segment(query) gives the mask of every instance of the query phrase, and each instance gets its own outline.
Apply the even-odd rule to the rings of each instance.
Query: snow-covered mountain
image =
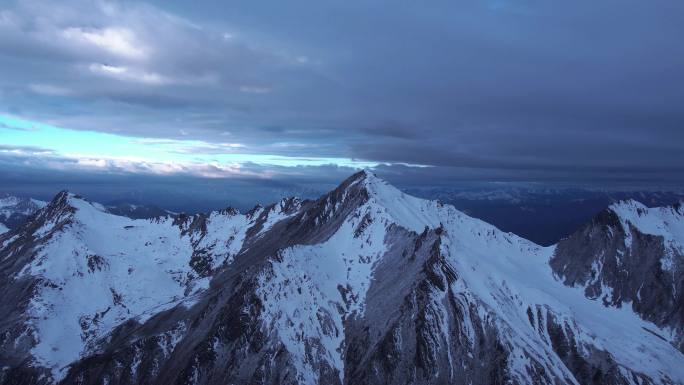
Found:
[[[22,224],[34,213],[45,206],[48,203],[30,198],[18,197],[6,194],[0,195],[0,233],[5,232]]]
[[[47,202],[35,199],[23,197],[19,197],[3,193],[0,197],[0,234],[9,230],[20,226],[29,220],[30,216],[47,205]],[[103,205],[109,213],[134,219],[146,219],[164,216],[175,216],[179,214],[152,205],[140,204],[136,204],[125,202],[120,202],[113,204]]]
[[[541,245],[552,245],[569,236],[611,204],[624,200],[637,200],[649,207],[665,206],[684,199],[684,191],[647,191],[631,188],[600,190],[593,189],[550,187],[544,185],[526,184],[505,184],[492,184],[476,187],[423,187],[404,190],[408,194],[427,199],[438,200],[451,205],[469,215],[486,221],[505,231],[509,231]]]
[[[552,247],[540,246],[461,213],[450,205],[410,197],[365,171],[352,176],[334,190],[316,200],[289,199],[242,214],[232,209],[201,215],[136,220],[113,215],[99,205],[62,192],[25,225],[0,236],[0,383],[125,384],[131,383],[180,384],[248,383],[253,384],[680,384],[684,383],[682,343],[681,279],[683,220],[680,206],[650,210],[632,201],[616,204],[571,237]]]
[[[627,200],[612,205],[573,235],[559,243],[550,262],[556,273],[568,285],[581,287],[588,298],[594,298],[609,306],[626,307],[662,328],[669,335],[668,340],[684,352],[684,208],[681,203],[666,207],[648,208],[635,200]]]

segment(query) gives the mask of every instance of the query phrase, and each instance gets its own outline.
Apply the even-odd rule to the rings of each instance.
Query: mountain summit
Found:
[[[225,383],[290,384],[684,384],[681,305],[682,208],[647,209],[632,201],[612,206],[576,234],[553,247],[542,247],[468,216],[447,205],[406,195],[368,171],[361,171],[319,199],[302,201],[292,198],[242,214],[233,209],[198,215],[136,220],[113,215],[99,206],[67,193],[38,212],[33,221],[0,236],[0,362],[0,383],[59,384],[221,384]]]

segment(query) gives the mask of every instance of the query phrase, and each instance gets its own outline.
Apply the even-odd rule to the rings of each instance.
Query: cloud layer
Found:
[[[62,2],[27,0],[0,5],[0,114],[75,130],[95,131],[144,140],[193,141],[203,148],[185,148],[191,153],[326,159],[338,166],[389,164],[377,168],[400,181],[453,183],[464,180],[545,181],[610,183],[684,184],[684,77],[680,75],[684,64],[684,5],[677,0],[540,2],[534,1],[438,1],[423,5],[411,1],[349,2],[284,2],[214,1],[197,4],[169,1],[147,3],[66,0]],[[36,169],[74,160],[60,154],[46,154],[54,148],[30,149],[31,143],[22,144],[27,148],[1,151],[6,166],[29,150]],[[131,159],[91,158],[85,166],[140,173],[145,162],[123,168]],[[254,173],[287,175],[287,165],[255,163]],[[208,162],[178,171],[201,176],[216,166]],[[429,169],[416,170],[400,164],[430,165]],[[302,163],[289,165],[300,174]],[[236,176],[229,168],[224,176]]]

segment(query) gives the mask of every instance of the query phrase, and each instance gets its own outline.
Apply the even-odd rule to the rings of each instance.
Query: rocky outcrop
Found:
[[[659,208],[648,208],[635,201],[624,201],[614,205],[602,212],[589,223],[574,234],[558,244],[550,264],[554,271],[567,285],[583,287],[587,297],[599,299],[607,306],[628,307],[645,319],[659,326],[672,329],[677,336],[675,345],[684,352],[683,332],[684,328],[684,245],[681,241],[684,237],[684,211],[680,204]]]

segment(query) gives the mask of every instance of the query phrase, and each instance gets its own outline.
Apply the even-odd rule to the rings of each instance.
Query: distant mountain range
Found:
[[[0,384],[635,384],[684,384],[684,209],[680,204],[651,208],[633,200],[613,202],[568,237],[546,248],[469,216],[444,202],[414,198],[364,170],[316,200],[287,199],[243,213],[230,208],[205,214],[164,215],[148,219],[134,219],[114,214],[106,207],[64,191],[18,226],[0,235]]]
[[[32,215],[42,208],[46,206],[47,202],[42,201],[30,198],[13,196],[8,194],[0,195],[0,233],[19,227],[28,221]],[[147,219],[167,215],[174,216],[178,214],[152,205],[137,204],[122,202],[114,204],[101,205],[111,214],[128,217],[132,219]]]
[[[620,191],[571,188],[526,187],[498,186],[471,188],[436,188],[406,189],[407,193],[427,199],[438,200],[451,205],[468,214],[493,224],[502,230],[511,232],[542,245],[551,245],[570,235],[610,204],[624,200],[636,200],[650,207],[666,206],[684,200],[684,191]]]
[[[8,229],[17,227],[26,222],[29,217],[35,212],[44,207],[48,203],[33,199],[13,196],[5,194],[0,196],[0,233],[7,231]]]

